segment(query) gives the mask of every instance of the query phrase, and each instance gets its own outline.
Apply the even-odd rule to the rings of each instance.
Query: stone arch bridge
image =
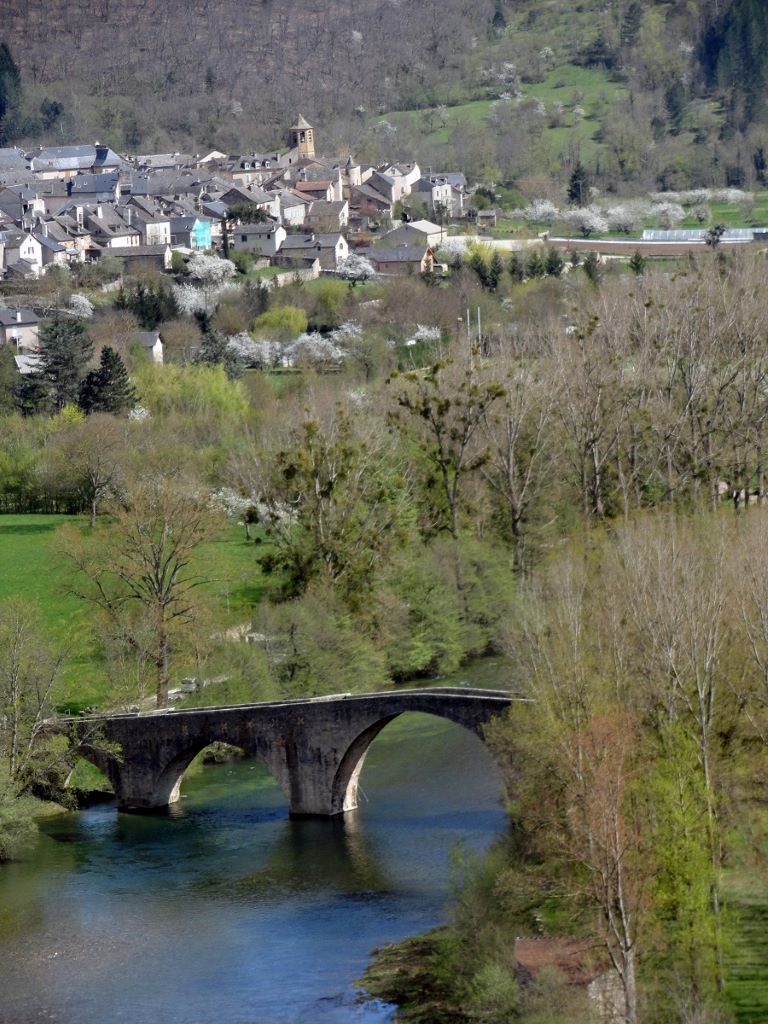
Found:
[[[120,809],[138,811],[165,807],[177,800],[183,775],[195,756],[216,740],[235,746],[264,763],[286,795],[291,816],[340,814],[357,806],[358,780],[370,743],[391,720],[408,711],[428,713],[458,723],[484,740],[484,728],[492,718],[506,711],[514,698],[504,691],[438,687],[358,695],[346,694],[299,700],[232,706],[130,713],[65,720],[57,724],[57,730],[67,730],[83,755],[110,778]]]

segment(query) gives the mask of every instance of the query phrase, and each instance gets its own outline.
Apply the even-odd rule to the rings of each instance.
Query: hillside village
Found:
[[[361,165],[353,159],[327,159],[317,155],[315,129],[300,115],[288,133],[288,148],[284,152],[229,155],[215,151],[199,157],[177,153],[121,156],[105,145],[70,145],[40,148],[27,153],[15,148],[0,149],[0,268],[4,280],[33,279],[45,274],[51,266],[97,261],[106,255],[119,259],[127,270],[170,269],[173,251],[189,254],[196,251],[247,252],[265,265],[292,269],[308,276],[339,269],[353,248],[367,257],[378,273],[424,272],[433,268],[434,249],[442,238],[442,227],[429,220],[464,214],[467,184],[463,173],[424,173],[418,164]],[[396,207],[404,198],[425,216],[387,232]]]

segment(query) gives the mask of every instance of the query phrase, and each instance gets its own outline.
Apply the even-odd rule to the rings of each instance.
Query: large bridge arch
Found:
[[[410,713],[425,714],[440,720],[447,721],[467,731],[482,742],[493,758],[493,753],[487,745],[483,726],[474,721],[467,721],[465,714],[449,706],[438,709],[409,706],[393,714],[388,714],[369,724],[351,740],[341,758],[333,780],[330,798],[330,813],[335,815],[354,810],[358,807],[358,793],[360,776],[371,745],[377,737],[392,721]]]

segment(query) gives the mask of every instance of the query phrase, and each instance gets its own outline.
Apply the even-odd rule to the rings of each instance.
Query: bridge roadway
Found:
[[[121,809],[135,811],[164,808],[178,799],[182,778],[192,759],[215,740],[237,747],[264,763],[284,791],[292,816],[334,816],[357,807],[358,780],[368,748],[380,731],[397,716],[411,710],[436,715],[461,725],[484,740],[484,728],[492,718],[506,711],[515,698],[503,691],[453,687],[430,687],[358,695],[344,694],[307,699],[245,705],[129,713],[60,720],[55,729],[68,732],[80,753],[108,775]]]

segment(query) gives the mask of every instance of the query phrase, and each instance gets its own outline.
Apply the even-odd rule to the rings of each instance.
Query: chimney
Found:
[[[16,322],[19,323],[21,322],[21,312],[18,308],[16,311]]]
[[[98,204],[96,208],[96,217],[100,220],[103,216],[103,212],[102,205]]]

